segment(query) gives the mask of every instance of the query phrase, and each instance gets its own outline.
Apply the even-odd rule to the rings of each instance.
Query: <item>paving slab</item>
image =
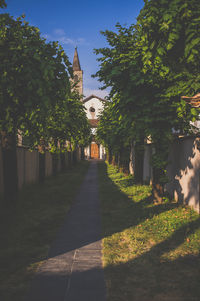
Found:
[[[77,195],[75,202],[68,214],[64,223],[50,249],[48,257],[44,264],[40,267],[33,282],[29,293],[25,300],[28,301],[106,301],[106,292],[102,262],[101,222],[100,213],[100,204],[98,188],[97,161],[91,161],[88,171],[81,187]]]

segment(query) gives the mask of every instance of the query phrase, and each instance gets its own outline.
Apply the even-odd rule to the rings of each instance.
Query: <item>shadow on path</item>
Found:
[[[92,160],[83,184],[77,194],[76,201],[68,214],[65,222],[50,250],[48,259],[40,268],[31,288],[27,301],[105,301],[106,292],[101,257],[101,239],[102,235],[98,186],[97,162]],[[108,266],[105,270],[107,277],[113,280],[109,285],[110,294],[107,301],[198,301],[200,295],[194,284],[198,277],[199,258],[193,256],[187,257],[168,262],[160,260],[164,252],[169,252],[179,246],[185,240],[188,227],[192,229],[191,232],[200,227],[200,221],[197,220],[177,230],[171,237],[156,245],[140,256],[126,263]],[[104,163],[98,162],[103,170],[104,176],[101,180],[104,186],[108,185],[109,189],[103,197],[107,199],[107,207],[103,213],[104,219],[104,237],[117,233],[141,223],[147,219],[166,211],[173,210],[178,204],[161,204],[155,207],[149,206],[151,202],[150,197],[137,203],[132,202],[126,195],[122,193],[106,174],[106,167]]]
[[[65,222],[50,250],[48,258],[46,262],[42,264],[34,280],[30,291],[26,301],[95,301],[105,301],[105,289],[104,276],[102,266],[101,255],[101,229],[100,206],[98,192],[97,161],[92,161],[83,183],[76,197],[76,201],[69,212]]]

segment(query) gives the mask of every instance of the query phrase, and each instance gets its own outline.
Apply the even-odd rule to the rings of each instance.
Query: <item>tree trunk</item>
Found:
[[[114,165],[117,166],[118,164],[118,158],[119,156],[117,152],[114,157]]]
[[[130,154],[130,149],[128,148],[123,148],[120,153],[120,171],[124,173],[125,175],[129,175],[129,170]]]
[[[66,165],[65,156],[65,152],[61,152],[60,154],[61,164],[61,172],[65,172],[66,170]]]
[[[39,183],[44,183],[45,179],[45,143],[44,139],[41,139],[40,141],[40,145],[38,146],[39,156]]]
[[[157,137],[153,139],[154,143],[153,148],[152,163],[153,161],[153,178],[152,189],[152,193],[154,200],[155,203],[162,203],[164,195],[164,188],[165,182],[166,184],[168,180],[166,174],[166,170],[168,162],[169,150],[169,146],[171,141],[168,136],[164,136],[162,133],[158,133]],[[156,139],[156,138],[160,138],[161,139]]]
[[[153,169],[153,179],[152,188],[152,192],[154,203],[162,203],[162,202],[164,195],[164,183],[161,182],[162,177],[163,179],[164,174],[163,170],[154,166]]]
[[[115,166],[115,155],[112,156],[112,161],[111,161],[113,166]]]
[[[81,147],[81,160],[84,160],[85,159],[84,148],[85,147]]]
[[[112,152],[111,148],[108,148],[108,163],[111,164],[112,162]]]
[[[4,198],[6,202],[6,204],[11,204],[16,202],[17,200],[18,188],[18,175],[17,164],[16,143],[16,138],[15,134],[8,134],[4,131],[2,131],[1,134],[2,149],[3,163],[3,168],[4,190]]]
[[[164,194],[164,185],[163,185],[159,183],[153,183],[152,187],[152,191],[153,199],[155,204],[158,204],[162,203],[163,198]]]
[[[73,164],[75,165],[77,162],[77,149],[75,149],[72,153]]]
[[[58,171],[58,162],[59,158],[58,157],[58,153],[56,152],[54,153],[52,153],[52,171],[54,176],[56,176]],[[54,138],[54,144],[56,148],[57,151],[58,145],[58,139],[56,138]]]
[[[139,184],[139,183],[142,184],[143,182],[143,173],[144,155],[144,141],[140,142],[142,143],[137,142],[136,144],[135,142],[135,173],[134,171],[135,182]]]

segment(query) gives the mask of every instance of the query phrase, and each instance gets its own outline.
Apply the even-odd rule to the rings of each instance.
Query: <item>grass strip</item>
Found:
[[[10,209],[3,209],[0,213],[0,240],[1,244],[0,253],[0,264],[1,268],[0,277],[0,300],[5,301],[22,301],[28,289],[32,279],[38,266],[43,263],[47,256],[50,245],[54,239],[58,230],[62,223],[69,209],[86,172],[88,168],[89,163],[85,161],[79,163],[74,167],[65,173],[47,179],[44,185],[30,185],[24,188],[20,193],[16,208]]]
[[[107,291],[107,301],[192,301],[196,301],[200,300],[199,274],[200,268],[200,220],[199,215],[190,208],[167,200],[164,204],[154,205],[151,199],[151,186],[139,186],[134,184],[134,180],[132,176],[125,177],[123,174],[119,173],[115,167],[101,163],[99,165],[100,197],[102,202],[103,240],[103,261],[105,272]]]

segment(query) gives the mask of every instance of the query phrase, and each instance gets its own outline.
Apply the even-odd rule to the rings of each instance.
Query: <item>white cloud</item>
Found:
[[[73,39],[67,36],[67,35],[63,29],[59,28],[56,29],[55,28],[51,34],[45,34],[44,37],[45,38],[48,40],[55,41],[59,41],[61,44],[66,45],[73,45],[74,47],[80,45],[86,45],[87,43],[85,39],[81,37],[79,38]]]
[[[62,29],[55,29],[53,32],[54,35],[59,36],[65,36],[65,31]]]
[[[69,45],[75,45],[75,42],[71,39],[70,39],[65,36],[63,36],[58,39],[60,43],[61,42],[62,44]]]

